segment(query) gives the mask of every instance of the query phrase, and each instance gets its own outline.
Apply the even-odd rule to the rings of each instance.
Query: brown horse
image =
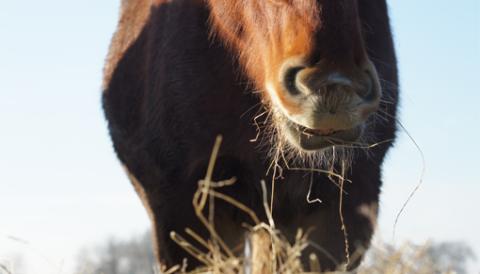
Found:
[[[345,264],[348,269],[355,268],[361,260],[348,259],[348,254],[359,254],[368,247],[373,232],[381,183],[381,163],[394,138],[397,95],[397,73],[395,56],[385,0],[123,0],[121,17],[105,68],[103,103],[115,150],[151,217],[159,261],[170,266],[188,258],[190,267],[199,264],[169,238],[170,231],[183,232],[187,226],[208,238],[208,234],[195,216],[191,201],[199,180],[204,176],[213,141],[218,134],[224,135],[224,140],[214,175],[215,179],[237,178],[236,184],[226,187],[222,191],[247,205],[265,221],[260,180],[275,181],[275,188],[269,187],[276,226],[292,240],[297,229],[314,229],[309,237],[310,244],[305,254],[316,253],[324,270],[333,270]],[[216,226],[224,240],[233,247],[242,243],[243,223],[249,219],[231,205],[216,203]]]

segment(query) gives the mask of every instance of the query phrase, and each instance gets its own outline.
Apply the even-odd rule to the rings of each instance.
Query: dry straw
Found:
[[[217,182],[211,181],[222,139],[220,135],[216,140],[205,178],[199,182],[197,190],[193,198],[193,205],[197,217],[206,228],[210,234],[208,238],[204,238],[188,227],[184,232],[195,242],[186,240],[179,232],[171,232],[171,238],[187,252],[204,265],[192,271],[186,271],[188,261],[169,269],[161,266],[160,273],[167,274],[179,273],[184,274],[268,274],[272,273],[285,274],[323,273],[318,259],[315,254],[309,254],[309,271],[305,270],[301,262],[302,253],[309,244],[308,239],[308,233],[298,230],[294,243],[290,243],[275,227],[268,200],[265,182],[262,182],[264,208],[269,224],[261,222],[253,210],[233,198],[219,192],[218,189],[235,183],[235,178]],[[415,245],[407,244],[394,252],[387,252],[379,248],[373,247],[375,262],[364,264],[354,273],[363,274],[425,274],[436,273],[453,274],[454,272],[437,270],[426,256],[426,247],[418,249]],[[235,251],[227,245],[217,232],[214,225],[215,210],[214,205],[216,199],[222,200],[234,206],[246,214],[257,225],[253,227],[245,225],[248,231],[244,247],[242,252]],[[343,183],[348,180],[343,179],[343,175],[329,174],[339,178],[340,200],[343,194]],[[347,259],[352,261],[358,259],[358,254],[350,254],[346,251]],[[342,227],[346,237],[347,233],[346,228]],[[344,246],[348,251],[348,240]],[[342,208],[338,208],[341,214]]]

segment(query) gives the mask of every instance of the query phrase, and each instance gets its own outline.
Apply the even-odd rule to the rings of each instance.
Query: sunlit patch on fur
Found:
[[[272,82],[267,82],[266,85],[266,90],[269,95],[269,97],[274,105],[280,109],[289,119],[293,120],[295,119],[291,116],[292,110],[287,107],[284,102],[286,100],[282,100],[279,95],[279,91],[277,90]]]
[[[104,76],[102,89],[106,92],[107,91],[107,87],[110,82],[115,69],[127,50],[137,39],[146,24],[151,11],[150,0],[139,0],[135,1],[122,1],[120,20],[119,26],[112,39],[108,55],[106,64],[104,68]],[[166,0],[155,0],[153,4],[158,6],[166,2]]]

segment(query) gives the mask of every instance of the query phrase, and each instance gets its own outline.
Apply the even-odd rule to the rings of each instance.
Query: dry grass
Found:
[[[0,273],[11,274],[13,273],[11,272],[10,272],[9,268],[6,266],[0,263]]]
[[[455,272],[449,269],[439,269],[428,254],[429,244],[418,246],[411,243],[406,243],[398,249],[394,249],[385,245],[381,247],[372,247],[369,256],[359,270],[357,274],[429,274],[454,274]]]
[[[264,207],[269,223],[261,223],[255,213],[240,202],[217,191],[218,189],[235,183],[235,179],[218,182],[212,182],[212,176],[216,159],[221,143],[221,137],[218,137],[212,154],[205,179],[200,181],[198,188],[193,200],[193,204],[197,216],[210,233],[210,237],[206,240],[190,229],[186,229],[185,233],[189,235],[196,242],[190,242],[176,232],[171,233],[172,239],[194,257],[204,264],[200,267],[190,272],[185,271],[188,262],[169,269],[161,269],[160,274],[180,273],[184,274],[219,273],[232,274],[249,273],[258,274],[277,273],[281,274],[320,273],[321,269],[319,262],[314,254],[310,254],[309,271],[305,270],[301,262],[302,253],[308,245],[307,239],[308,233],[299,230],[296,236],[296,241],[292,244],[276,229],[268,203],[266,192],[265,182],[262,182]],[[357,270],[357,274],[419,274],[440,273],[449,274],[454,272],[437,270],[430,260],[426,256],[426,248],[418,248],[412,245],[406,245],[398,250],[385,250],[381,248],[375,248],[370,252],[374,262],[367,261]],[[214,205],[216,199],[224,200],[241,210],[257,224],[255,227],[246,227],[249,231],[249,239],[246,240],[243,254],[238,255],[239,252],[234,252],[221,238],[212,224],[215,216]]]
[[[192,271],[186,271],[188,262],[169,269],[161,268],[159,272],[163,274],[179,273],[184,274],[205,274],[210,273],[241,274],[245,273],[260,274],[276,273],[281,274],[322,273],[320,264],[315,254],[309,254],[309,266],[303,266],[300,259],[309,243],[307,242],[308,233],[298,230],[294,243],[289,242],[276,228],[267,196],[265,182],[261,182],[263,190],[263,204],[269,223],[262,223],[253,211],[240,202],[219,192],[218,189],[235,183],[235,178],[217,182],[211,180],[221,142],[221,137],[217,137],[205,178],[199,182],[198,187],[193,199],[193,204],[196,215],[209,232],[208,239],[203,238],[194,231],[188,228],[183,232],[194,241],[188,241],[178,232],[171,232],[171,238],[191,255],[204,265]],[[456,272],[448,269],[438,269],[431,257],[427,253],[429,245],[418,246],[408,243],[397,249],[382,245],[371,247],[366,259],[355,274],[452,274]],[[245,225],[249,235],[242,252],[232,250],[223,240],[214,228],[215,200],[221,200],[229,203],[245,213],[257,225],[253,227]],[[333,178],[337,179],[341,202],[343,199],[343,183],[349,181],[343,177],[343,169],[340,175],[332,171],[316,169],[302,169],[290,168],[294,170],[314,171],[327,174],[334,182]],[[411,136],[407,133],[421,154],[423,165],[420,182],[408,198],[395,220],[395,227],[401,213],[421,184],[425,168],[425,161],[422,152]],[[12,273],[8,267],[0,263],[0,273]],[[312,203],[317,202],[308,196],[306,200]],[[342,227],[346,239],[347,233],[346,228]],[[340,205],[339,213],[342,218],[342,209]],[[344,246],[348,250],[348,240]],[[346,252],[347,262],[350,255]],[[351,254],[354,260],[356,254]],[[334,273],[347,273],[339,271]]]

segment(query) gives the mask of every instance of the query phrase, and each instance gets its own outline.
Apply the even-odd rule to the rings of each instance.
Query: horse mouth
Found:
[[[347,129],[313,129],[302,126],[291,121],[286,121],[286,129],[288,138],[295,146],[299,147],[303,150],[310,151],[321,150],[329,147],[336,146],[353,144],[362,136],[364,128],[363,124]]]

